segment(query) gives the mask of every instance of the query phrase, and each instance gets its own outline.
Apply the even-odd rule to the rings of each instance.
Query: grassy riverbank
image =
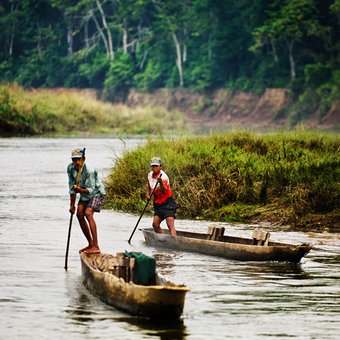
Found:
[[[170,177],[175,198],[179,206],[178,216],[183,218],[216,220],[238,222],[264,220],[292,226],[296,229],[312,230],[335,230],[340,227],[340,140],[338,135],[315,132],[298,131],[262,135],[248,132],[241,132],[203,137],[193,137],[169,141],[164,139],[150,140],[146,144],[124,154],[118,159],[106,183],[108,197],[106,205],[112,208],[127,211],[141,211],[145,204],[145,189],[146,175],[149,170],[148,161],[154,155],[160,156],[164,162],[163,168]]]
[[[66,89],[42,89],[29,91],[14,85],[0,85],[0,136],[54,135],[55,136],[68,135],[131,134],[162,134],[173,133],[173,130],[180,131],[184,129],[184,119],[182,114],[177,111],[168,111],[159,107],[143,107],[129,108],[124,105],[114,105],[97,100],[94,91]]]

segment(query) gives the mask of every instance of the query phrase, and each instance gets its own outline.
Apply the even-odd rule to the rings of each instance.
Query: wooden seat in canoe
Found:
[[[208,227],[208,233],[207,231],[208,237],[207,235],[207,240],[219,241],[223,239],[225,228],[223,227]]]
[[[270,233],[257,228],[255,229],[254,230],[252,235],[253,241],[253,245],[255,245],[268,246],[270,235]]]

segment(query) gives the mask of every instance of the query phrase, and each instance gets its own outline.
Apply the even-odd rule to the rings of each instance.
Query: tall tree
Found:
[[[305,39],[310,36],[320,37],[326,40],[326,35],[329,29],[320,25],[318,18],[315,0],[286,0],[274,2],[271,8],[268,12],[268,18],[263,25],[254,30],[254,43],[251,50],[255,51],[262,48],[264,44],[269,43],[271,44],[274,57],[278,60],[277,50],[275,46],[283,43],[287,47],[290,69],[290,74],[291,80],[295,80],[296,76],[295,46],[300,43]]]
[[[165,31],[171,38],[174,44],[176,55],[176,59],[175,63],[178,71],[179,82],[179,86],[182,87],[184,86],[183,66],[183,60],[186,60],[187,56],[186,51],[186,43],[185,39],[187,35],[187,28],[189,24],[186,20],[185,12],[191,5],[191,0],[181,1],[161,1],[153,0],[153,3],[157,11],[157,17],[159,21],[159,25],[161,25]]]

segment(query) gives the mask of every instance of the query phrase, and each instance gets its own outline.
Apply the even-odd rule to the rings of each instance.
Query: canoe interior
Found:
[[[190,289],[183,284],[175,284],[155,271],[155,280],[148,285],[141,285],[133,283],[133,281],[125,282],[126,278],[132,277],[126,274],[124,278],[114,275],[116,272],[119,276],[123,272],[121,267],[117,272],[113,264],[117,263],[117,257],[110,254],[98,254],[88,255],[81,253],[82,275],[82,280],[85,287],[94,295],[98,297],[106,303],[116,308],[134,315],[142,316],[157,319],[178,319],[181,315],[183,311],[186,294]]]
[[[249,245],[253,245],[253,239],[249,238],[238,237],[230,236],[221,236],[219,240],[213,240],[217,242],[227,243],[244,244]],[[200,233],[183,231],[177,231],[177,235],[182,237],[193,238],[193,239],[206,240],[208,235],[204,233]],[[291,246],[291,244],[289,244],[278,242],[269,241],[267,246]],[[168,234],[169,232],[166,230],[163,231]],[[144,229],[152,231],[151,227],[150,229]]]

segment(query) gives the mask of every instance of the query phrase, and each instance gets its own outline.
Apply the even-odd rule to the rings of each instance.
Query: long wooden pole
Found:
[[[128,241],[129,245],[131,242],[131,240],[140,221],[149,203],[150,202],[156,188],[158,184],[158,182],[157,182],[154,188],[151,193],[150,198],[151,199],[147,200],[146,204],[138,220]],[[162,175],[161,173],[159,177],[163,176]]]
[[[65,258],[65,263],[64,268],[67,272],[68,266],[68,258],[69,248],[71,232],[73,216],[73,213],[71,213],[70,216],[69,226],[68,233],[67,244]]]
[[[66,251],[65,258],[65,262],[64,269],[67,270],[68,268],[68,260],[69,246],[70,242],[71,232],[73,217],[73,213],[71,212],[69,224],[68,234],[67,241]],[[79,167],[76,181],[76,185],[78,186],[80,181],[81,173],[82,171],[85,158],[85,148],[83,148],[83,154],[81,166]],[[76,192],[75,195],[76,196]],[[76,197],[74,198],[76,199]]]

